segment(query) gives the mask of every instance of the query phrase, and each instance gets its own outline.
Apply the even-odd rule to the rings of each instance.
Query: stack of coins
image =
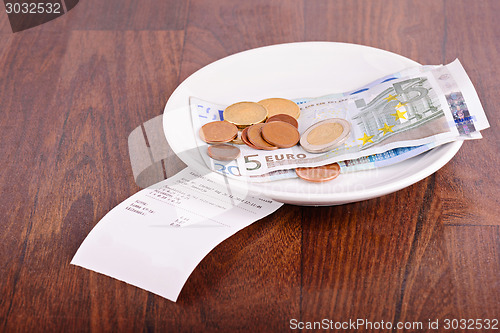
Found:
[[[265,140],[262,136],[262,128],[266,125],[262,123],[259,124],[255,124],[250,126],[246,130],[246,137],[248,140],[252,145],[250,146],[249,144],[249,146],[257,149],[270,150],[274,150],[278,148],[278,147]]]
[[[239,102],[231,105],[226,108],[223,113],[224,120],[233,124],[241,130],[239,137],[242,142],[254,149],[273,150],[280,148],[288,148],[294,146],[299,142],[300,138],[297,119],[300,115],[300,108],[292,101],[281,98],[268,98],[257,103],[253,102]]]
[[[224,121],[217,121],[206,124],[200,129],[200,137],[206,142],[213,145],[208,148],[207,153],[211,158],[222,161],[228,161],[236,159],[240,154],[240,149],[226,143],[245,144],[253,149],[268,150],[273,150],[281,148],[290,148],[300,143],[303,149],[311,153],[321,153],[329,151],[343,144],[350,134],[350,123],[343,119],[327,119],[310,126],[301,136],[298,130],[298,119],[300,115],[300,107],[292,101],[281,98],[270,98],[257,102],[238,102],[227,107],[223,113]],[[329,165],[312,168],[296,168],[296,174],[302,179],[313,182],[323,182],[336,178],[340,172],[339,164],[335,163]]]

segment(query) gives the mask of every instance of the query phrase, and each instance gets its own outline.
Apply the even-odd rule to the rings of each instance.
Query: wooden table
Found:
[[[182,1],[82,0],[73,10],[49,23],[13,34],[4,11],[0,15],[0,151],[2,171],[0,175],[0,331],[134,331],[193,332],[228,331],[274,332],[294,330],[294,324],[318,321],[348,322],[363,319],[373,322],[427,322],[438,320],[442,332],[445,319],[500,319],[500,292],[499,117],[495,114],[499,90],[500,1],[401,1],[397,0],[371,1],[265,1],[196,0]],[[465,142],[458,154],[441,170],[412,186],[381,198],[339,206],[314,208],[287,205],[220,244],[197,267],[185,285],[177,304],[138,288],[70,264],[70,260],[88,233],[109,210],[139,190],[133,178],[128,155],[127,138],[131,131],[145,121],[161,114],[168,97],[185,78],[205,65],[235,52],[278,43],[317,40],[356,43],[392,51],[424,64],[448,63],[459,57],[473,82],[491,123],[482,140]]]

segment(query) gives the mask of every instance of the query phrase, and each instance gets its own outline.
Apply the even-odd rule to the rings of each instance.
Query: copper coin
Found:
[[[272,116],[265,122],[268,123],[274,121],[281,121],[286,122],[292,125],[296,128],[298,128],[298,124],[297,120],[293,117],[289,115],[285,114],[278,114],[273,116]]]
[[[268,113],[268,118],[277,114],[287,114],[297,119],[300,115],[300,108],[297,104],[290,100],[282,98],[271,98],[265,99],[257,102],[262,105],[267,109]]]
[[[215,121],[206,124],[201,127],[199,134],[202,140],[208,143],[217,143],[228,142],[232,140],[237,137],[238,131],[237,127],[235,125],[225,121]]]
[[[300,135],[297,129],[292,125],[286,122],[278,121],[272,121],[274,122],[267,123],[262,127],[261,132],[262,137],[268,142],[273,145],[280,148],[288,148],[293,146],[297,144],[300,139]]]
[[[251,126],[248,128],[247,133],[248,140],[255,146],[260,149],[269,150],[273,150],[279,148],[265,141],[261,134],[261,130],[263,126],[267,125],[269,124],[264,124],[260,123]]]
[[[336,178],[340,173],[340,167],[337,163],[333,163],[328,165],[316,167],[296,168],[295,171],[298,177],[307,181],[314,182],[323,182],[331,180]]]
[[[231,105],[225,108],[223,112],[223,116],[224,120],[234,124],[240,128],[242,128],[258,123],[264,122],[268,116],[268,112],[266,108],[262,105],[254,102],[239,102]]]
[[[242,131],[238,131],[238,133],[236,137],[237,138],[235,138],[231,141],[230,142],[230,143],[240,145],[245,144],[241,137],[242,133]]]
[[[216,144],[208,147],[208,148],[207,152],[210,157],[216,160],[223,161],[230,161],[234,160],[239,157],[240,153],[240,149],[239,148],[232,145],[221,143],[223,144]]]
[[[249,141],[247,133],[249,128],[250,127],[246,127],[246,128],[242,130],[241,137],[241,138],[245,144],[252,148],[257,149],[261,149],[254,145]]]

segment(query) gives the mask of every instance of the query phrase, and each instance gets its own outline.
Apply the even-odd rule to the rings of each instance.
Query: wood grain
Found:
[[[305,7],[306,27],[307,38],[314,40],[327,40],[360,44],[380,48],[406,56],[418,62],[428,64],[441,62],[442,41],[445,34],[445,21],[443,17],[445,1],[420,1],[416,3],[405,1],[388,1],[376,0],[371,2],[369,6],[363,1],[328,1],[314,0],[308,1]]]
[[[497,318],[500,311],[500,276],[499,133],[500,120],[495,115],[498,91],[500,27],[497,23],[499,1],[395,1],[327,1],[311,0],[234,2],[229,0],[151,1],[83,0],[69,13],[47,24],[15,34],[11,33],[5,13],[0,13],[0,148],[2,171],[0,175],[0,331],[64,331],[271,332],[290,331],[290,320],[309,321],[363,319],[374,321],[420,321],[468,318]],[[202,67],[225,56],[251,48],[280,43],[319,40],[364,44],[391,51],[425,64],[445,63],[459,58],[474,83],[491,124],[483,139],[465,142],[457,155],[435,174],[401,191],[368,201],[333,207],[302,207],[287,205],[221,243],[193,271],[176,304],[130,285],[69,264],[79,245],[100,219],[116,205],[139,190],[134,181],[128,155],[127,137],[134,128],[161,114],[167,99],[183,79]],[[180,166],[176,158],[166,164],[168,176]]]
[[[481,22],[487,24],[496,20],[495,13],[500,10],[500,2],[485,2],[477,6],[470,6],[467,2],[458,1],[447,7],[447,12],[455,18],[447,21],[447,36],[443,50],[446,62],[459,58],[475,86],[489,120],[491,127],[482,132],[484,139],[472,142],[465,142],[463,147],[457,155],[447,166],[449,172],[437,174],[440,179],[440,194],[443,199],[444,213],[444,223],[452,225],[466,224],[471,225],[500,225],[500,200],[498,196],[500,185],[498,166],[500,147],[497,143],[500,139],[500,133],[494,129],[500,127],[500,119],[495,116],[496,92],[500,88],[500,84],[497,79],[499,74],[500,59],[491,55],[499,51],[497,43],[490,44],[489,40],[494,40],[500,36],[500,27],[493,25],[480,33],[475,29],[471,29]]]
[[[4,34],[9,35],[13,34],[12,33],[12,30],[8,19],[8,15],[2,10],[4,10],[2,7],[0,14],[0,36]],[[1,37],[5,37],[7,36],[3,36]]]
[[[418,265],[428,244],[437,222],[436,215],[439,201],[435,199],[432,177],[412,187],[391,195],[357,204],[352,204],[339,207],[315,209],[309,212],[315,222],[305,229],[303,246],[304,264],[303,297],[304,319],[310,321],[328,318],[339,321],[349,318],[355,319],[357,314],[363,313],[369,321],[386,320],[397,321],[401,315],[404,299],[404,292],[413,281],[409,268]],[[326,243],[328,239],[328,247],[316,247],[317,243]],[[408,211],[416,212],[408,215]]]
[[[227,0],[218,1],[216,7],[212,1],[195,0],[191,2],[186,31],[186,39],[181,78],[185,79],[196,70],[216,60],[231,54],[252,48],[281,43],[303,41],[304,20],[303,13],[303,1],[293,0],[268,1],[238,2]]]

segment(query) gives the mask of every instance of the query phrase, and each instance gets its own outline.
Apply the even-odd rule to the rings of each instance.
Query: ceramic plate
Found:
[[[194,96],[208,101],[227,105],[244,100],[257,101],[271,97],[295,98],[320,96],[332,93],[352,90],[378,78],[419,64],[405,57],[379,49],[353,44],[326,42],[305,42],[270,46],[250,50],[232,55],[205,66],[186,79],[173,93],[165,106],[163,122],[165,135],[172,149],[187,165],[199,170],[208,170],[196,148],[189,108],[189,97]],[[333,181],[322,183],[311,183],[298,179],[285,180],[266,183],[250,184],[250,189],[281,202],[299,205],[335,205],[370,199],[391,193],[411,185],[427,177],[445,165],[460,149],[462,142],[454,142],[439,147],[404,162],[384,168],[341,175]]]

